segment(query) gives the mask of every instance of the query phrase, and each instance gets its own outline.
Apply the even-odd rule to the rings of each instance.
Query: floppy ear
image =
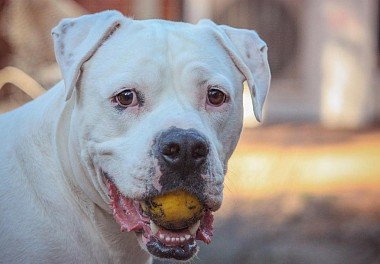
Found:
[[[210,20],[201,20],[199,24],[207,25],[217,29],[216,36],[221,45],[225,48],[237,67],[244,76],[246,80],[250,90],[254,109],[254,113],[257,121],[261,122],[263,106],[270,86],[271,75],[267,55],[268,48],[266,44],[258,35],[254,30],[239,29],[223,25],[217,25]]]
[[[63,19],[52,31],[54,43],[55,56],[60,67],[66,89],[66,101],[70,99],[80,74],[83,63],[90,59],[102,44],[120,25],[124,17],[119,11],[105,11],[100,13],[82,16],[78,18],[68,19]]]

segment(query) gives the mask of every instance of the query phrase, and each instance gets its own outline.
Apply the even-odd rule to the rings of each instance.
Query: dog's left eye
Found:
[[[218,89],[213,88],[208,90],[207,99],[207,103],[213,106],[219,106],[226,102],[227,98],[226,94],[222,92],[222,91]]]
[[[121,92],[115,96],[115,99],[118,104],[119,105],[123,107],[132,107],[137,105],[138,103],[138,99],[135,91],[130,89],[128,89]]]

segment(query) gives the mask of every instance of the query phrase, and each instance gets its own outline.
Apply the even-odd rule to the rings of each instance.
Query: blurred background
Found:
[[[207,246],[202,245],[200,253],[193,263],[380,263],[380,59],[380,21],[379,17],[380,1],[376,0],[143,0],[28,0],[0,0],[0,113],[13,109],[33,99],[62,78],[54,57],[50,30],[60,19],[108,9],[116,9],[136,19],[157,18],[195,23],[201,18],[209,18],[218,23],[256,30],[269,45],[269,58],[273,79],[264,114],[264,123],[259,126],[254,120],[249,94],[245,91],[244,98],[245,120],[241,140],[231,160],[225,186],[224,206],[216,214],[214,242]]]

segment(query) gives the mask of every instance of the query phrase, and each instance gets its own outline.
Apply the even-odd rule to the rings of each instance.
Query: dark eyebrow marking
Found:
[[[209,81],[206,79],[201,79],[197,82],[197,86],[203,86]]]

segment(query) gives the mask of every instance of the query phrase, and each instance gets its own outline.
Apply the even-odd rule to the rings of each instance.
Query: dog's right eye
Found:
[[[128,89],[121,92],[115,96],[115,99],[119,106],[124,107],[132,107],[137,105],[138,103],[138,99],[135,91],[130,89]]]

